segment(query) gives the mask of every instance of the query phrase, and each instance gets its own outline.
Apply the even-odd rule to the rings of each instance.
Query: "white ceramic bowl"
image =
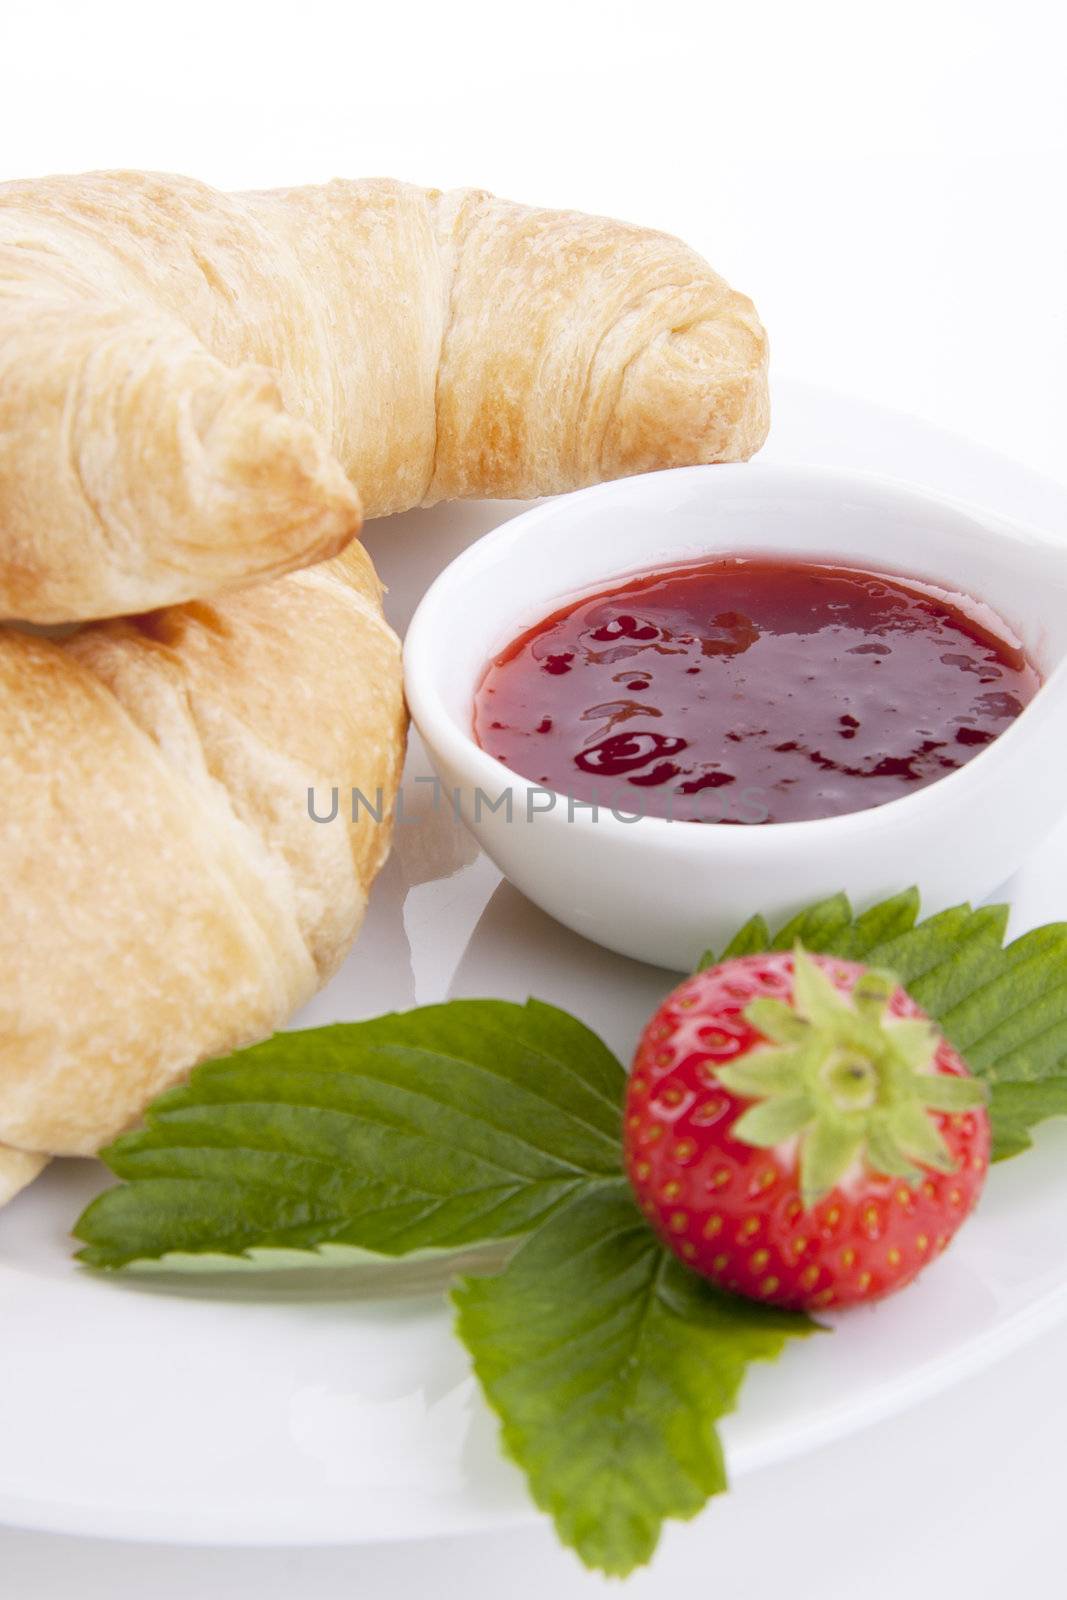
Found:
[[[678,469],[615,482],[542,503],[476,542],[439,576],[417,609],[405,645],[406,687],[412,713],[438,773],[485,850],[520,891],[568,927],[618,952],[682,971],[756,912],[781,920],[815,900],[844,889],[857,908],[916,883],[928,913],[963,900],[978,901],[1004,882],[1067,809],[1067,546],[994,516],[890,479],[836,470],[752,464]],[[722,827],[648,817],[621,822],[608,810],[594,814],[518,777],[476,745],[472,732],[473,697],[485,665],[515,636],[573,597],[598,591],[618,577],[716,552],[785,554],[833,560],[924,579],[985,601],[1013,628],[1047,681],[1016,722],[958,772],[881,806],[839,817],[794,823]]]

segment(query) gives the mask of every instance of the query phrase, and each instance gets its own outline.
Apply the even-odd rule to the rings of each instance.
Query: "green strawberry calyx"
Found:
[[[808,1208],[834,1188],[861,1159],[872,1171],[917,1185],[925,1168],[947,1173],[955,1169],[952,1155],[930,1112],[960,1113],[986,1104],[987,1090],[980,1080],[938,1072],[935,1059],[942,1037],[929,1019],[890,1016],[889,1003],[898,985],[892,973],[871,969],[862,974],[850,994],[841,991],[799,943],[795,948],[793,1002],[767,997],[756,999],[744,1009],[745,1019],[769,1041],[740,1061],[718,1067],[716,1077],[731,1093],[757,1102],[743,1111],[730,1129],[733,1139],[764,1149],[798,1137],[801,1199]]]

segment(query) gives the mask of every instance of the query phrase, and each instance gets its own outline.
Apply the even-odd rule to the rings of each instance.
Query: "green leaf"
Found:
[[[905,934],[914,926],[919,914],[920,904],[918,890],[911,888],[854,917],[847,896],[839,894],[817,903],[786,923],[772,936],[763,915],[755,915],[738,932],[718,957],[708,950],[699,964],[698,971],[738,956],[788,949],[799,940],[807,949],[858,961],[867,961],[872,951]]]
[[[285,1266],[345,1247],[389,1255],[413,1255],[529,1233],[528,1244],[498,1278],[467,1280],[457,1294],[459,1326],[490,1399],[504,1417],[509,1448],[584,1559],[618,1573],[649,1557],[664,1516],[692,1516],[724,1483],[721,1451],[712,1424],[733,1404],[747,1361],[775,1356],[789,1334],[809,1331],[806,1319],[722,1296],[691,1275],[663,1248],[635,1207],[621,1171],[622,1068],[598,1039],[573,1018],[540,1003],[458,1001],[376,1021],[287,1034],[196,1070],[187,1086],[165,1095],[151,1107],[144,1128],[117,1141],[104,1155],[123,1183],[96,1199],[78,1223],[82,1259],[95,1266],[233,1264],[272,1255]]]
[[[619,1577],[651,1559],[664,1518],[690,1518],[727,1485],[721,1449],[713,1424],[732,1409],[748,1362],[776,1358],[788,1338],[814,1330],[807,1318],[720,1294],[681,1267],[657,1242],[626,1193],[585,1193],[556,1211],[496,1277],[464,1280],[454,1294],[458,1328],[489,1401],[501,1419],[503,1448],[526,1474],[535,1502],[553,1516],[560,1538],[589,1566]]]
[[[920,897],[917,889],[911,888],[867,910],[851,923],[848,939],[847,957],[843,947],[831,953],[857,961],[869,962],[874,951],[883,949],[892,941],[907,934],[917,922],[920,910]]]
[[[980,979],[988,962],[1000,960],[1007,919],[1006,907],[984,907],[975,912],[965,905],[945,911],[918,924],[913,930],[874,948],[878,963],[889,968],[932,1015],[943,1016],[958,999],[964,997]]]
[[[771,948],[777,951],[789,950],[799,943],[807,950],[818,953],[827,952],[839,953],[836,946],[849,935],[852,919],[851,907],[845,895],[838,894],[801,912],[780,928],[773,938]]]
[[[103,1151],[104,1160],[125,1183],[98,1196],[76,1224],[83,1262],[112,1268],[173,1254],[244,1255],[251,1250],[315,1250],[326,1245],[350,1245],[388,1257],[523,1235],[589,1182],[621,1182],[620,1111],[625,1079],[621,1066],[596,1036],[570,1016],[540,1002],[458,1001],[364,1022],[284,1034],[196,1070],[187,1086],[162,1096],[149,1110],[146,1125]]]
[[[960,905],[919,922],[919,896],[913,888],[854,917],[843,894],[826,899],[772,932],[761,917],[751,919],[727,948],[726,955],[789,949],[798,938],[807,948],[892,972],[962,1054],[972,1072],[993,1088],[990,1109],[995,1160],[1015,1154],[1029,1146],[1029,1129],[1048,1117],[1067,1114],[1067,922],[1034,929],[1005,947],[1008,907]],[[710,952],[703,965],[714,964]]]
[[[1039,1081],[995,1084],[992,1090],[990,1112],[993,1129],[993,1160],[999,1160],[1019,1153],[1033,1146],[1029,1131],[1040,1122],[1051,1117],[1067,1115],[1067,1077]]]

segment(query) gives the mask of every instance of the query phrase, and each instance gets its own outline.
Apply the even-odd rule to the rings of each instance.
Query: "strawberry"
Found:
[[[673,991],[647,1025],[636,1054],[627,1094],[624,1138],[627,1171],[639,1203],[658,1233],[685,1264],[728,1290],[792,1308],[845,1306],[887,1295],[911,1281],[945,1246],[977,1202],[989,1161],[990,1129],[983,1087],[923,1012],[888,973],[809,953],[796,951],[740,957],[690,977]]]

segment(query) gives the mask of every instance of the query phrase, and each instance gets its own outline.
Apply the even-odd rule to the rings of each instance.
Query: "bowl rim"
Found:
[[[657,482],[665,492],[680,479],[749,484],[755,489],[773,479],[828,488],[849,486],[879,491],[899,504],[934,507],[978,524],[980,530],[1006,542],[1061,556],[1067,571],[1067,556],[1062,541],[1043,529],[914,482],[878,472],[818,464],[760,461],[671,468],[612,480],[542,500],[477,538],[444,567],[423,595],[409,623],[403,646],[404,686],[412,717],[431,754],[442,745],[452,767],[467,770],[475,794],[494,783],[497,793],[509,788],[526,816],[530,794],[552,795],[564,805],[533,811],[540,824],[598,828],[599,837],[632,837],[635,820],[640,822],[642,844],[701,840],[701,850],[766,853],[772,845],[827,844],[872,833],[917,818],[919,811],[955,810],[966,801],[960,790],[989,780],[1013,755],[1020,740],[1030,738],[1036,720],[1048,717],[1053,700],[1067,699],[1067,655],[1054,666],[1016,720],[965,765],[920,788],[877,805],[833,816],[729,828],[689,824],[681,819],[623,812],[623,820],[604,802],[586,802],[522,776],[480,747],[471,730],[462,729],[441,695],[433,665],[432,643],[442,602],[489,553],[501,554],[541,523],[566,518],[571,508]],[[598,584],[606,585],[646,569],[636,565],[609,569]],[[553,596],[545,596],[543,615],[553,608]],[[559,603],[582,591],[560,591]],[[994,601],[985,602],[1001,615]]]

